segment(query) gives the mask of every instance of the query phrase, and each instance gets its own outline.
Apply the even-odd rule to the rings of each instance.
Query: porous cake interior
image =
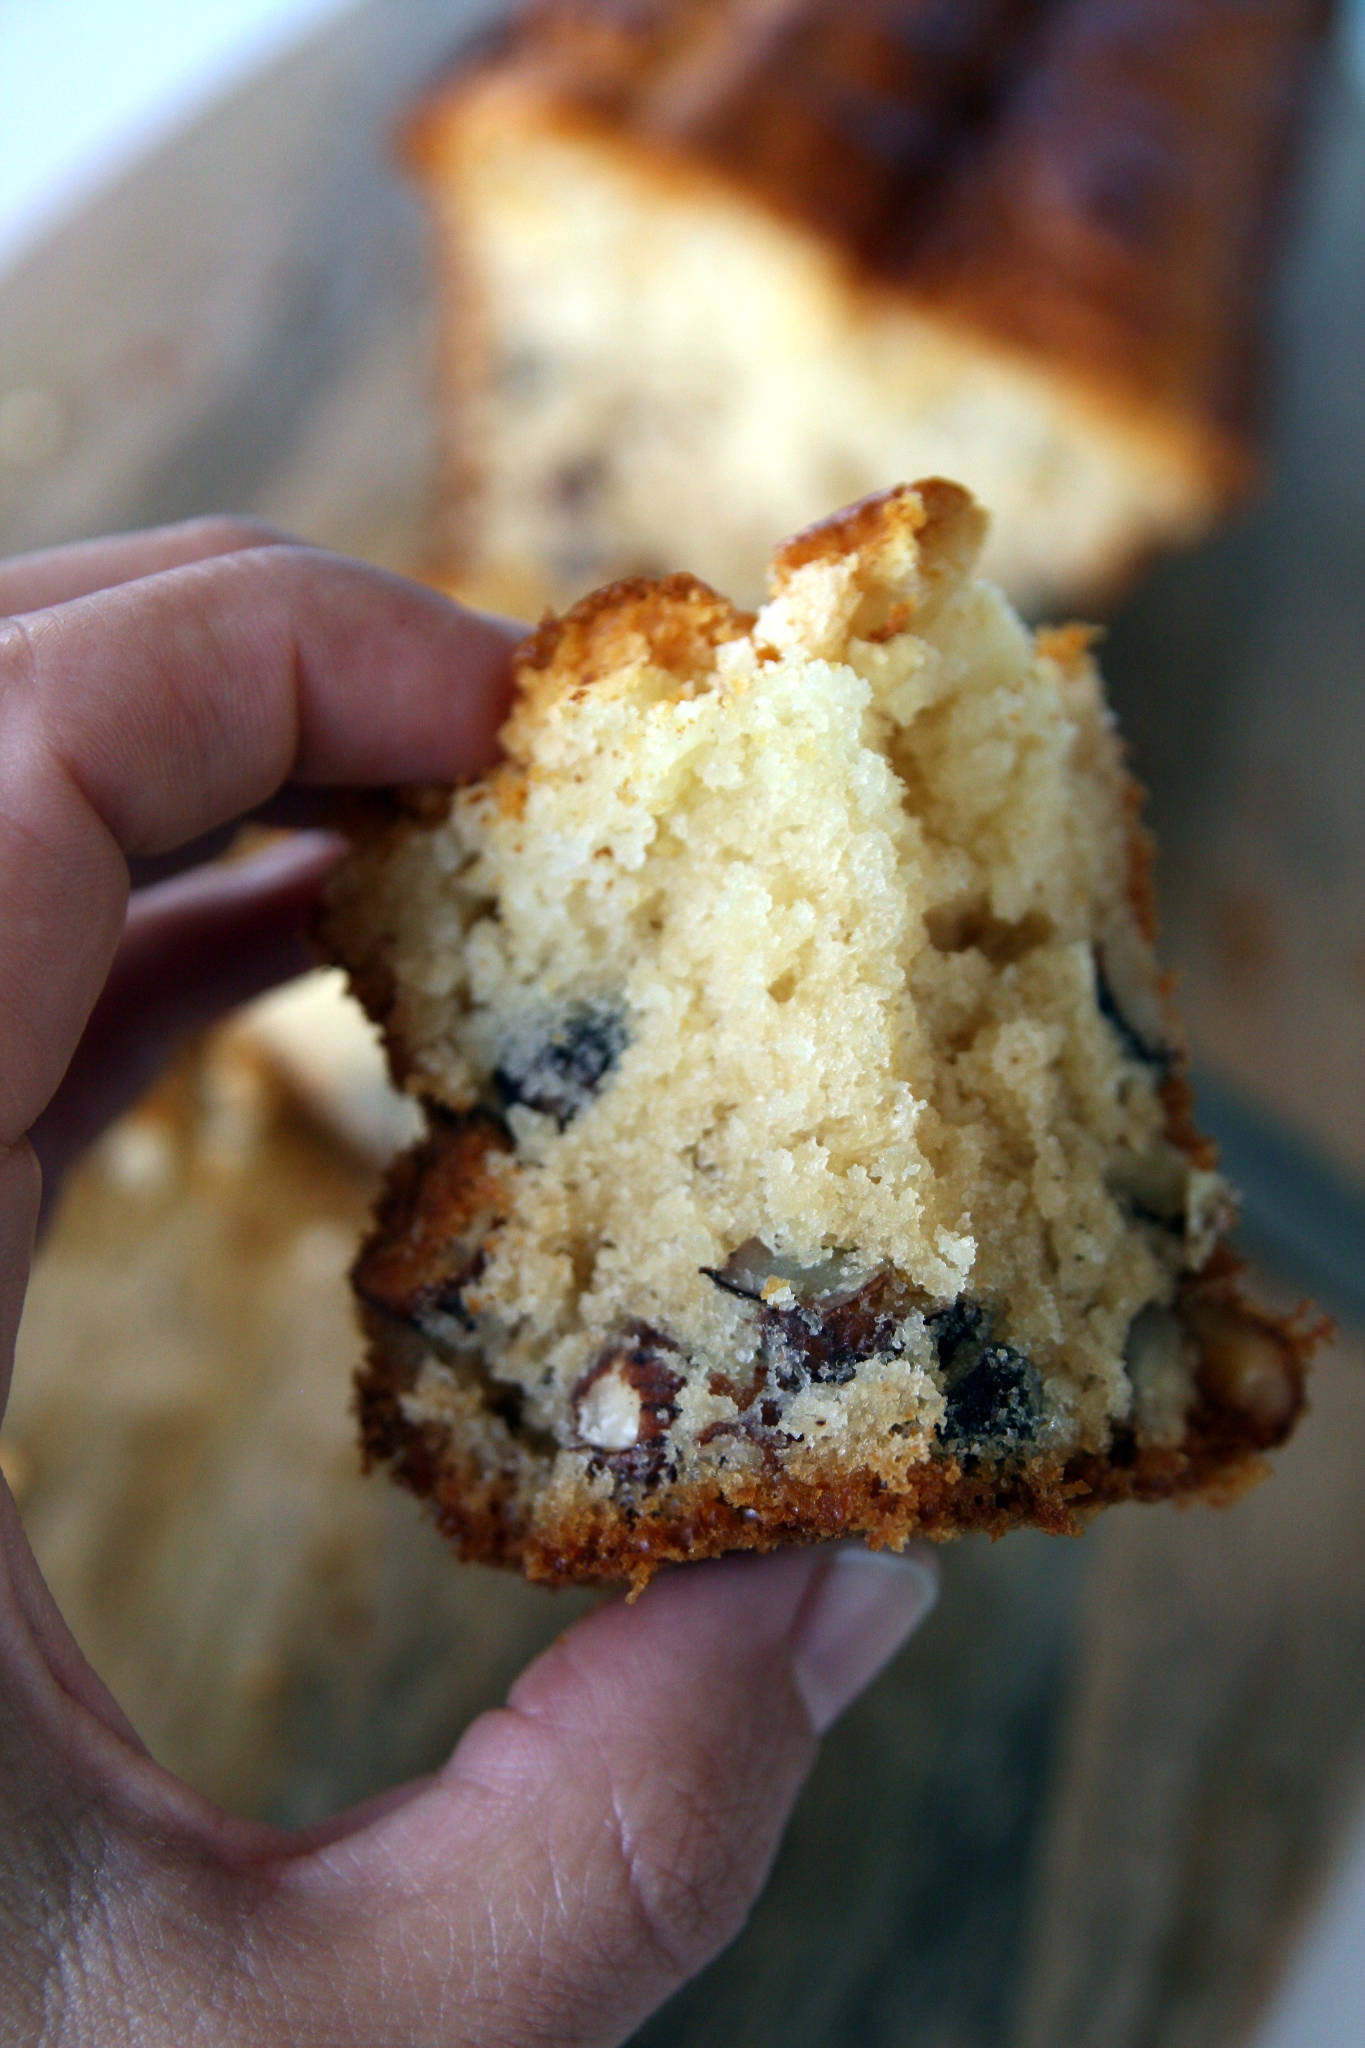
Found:
[[[1208,517],[1208,478],[1182,439],[1120,399],[1090,393],[1080,379],[986,340],[950,313],[860,279],[833,247],[739,195],[717,177],[664,162],[495,79],[470,89],[437,136],[433,185],[457,285],[447,346],[468,471],[456,554],[478,598],[531,615],[612,576],[666,571],[681,562],[745,603],[760,598],[773,535],[791,531],[901,477],[941,473],[960,478],[993,510],[984,566],[1028,610],[1101,589],[1149,545],[1192,535]]]
[[[1142,914],[1141,859],[1120,752],[1081,628],[1031,636],[995,588],[971,575],[983,522],[953,486],[930,484],[863,507],[779,555],[773,597],[754,619],[686,577],[601,592],[530,643],[502,766],[349,864],[335,901],[361,985],[382,973],[387,1028],[409,1088],[444,1105],[412,1199],[357,1271],[362,1296],[406,1319],[408,1420],[441,1424],[552,1499],[629,1495],[700,1478],[718,1489],[774,1467],[815,1480],[855,1468],[896,1486],[928,1462],[1055,1461],[1105,1447],[1118,1424],[1150,1444],[1180,1439],[1198,1362],[1174,1308],[1183,1275],[1203,1265],[1225,1213],[1223,1184],[1170,1138],[1162,1090],[1174,1058]],[[441,1284],[397,1285],[393,1268],[438,1216],[442,1148],[453,1162]]]

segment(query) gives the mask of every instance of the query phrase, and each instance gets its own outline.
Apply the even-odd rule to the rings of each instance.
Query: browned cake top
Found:
[[[538,0],[499,39],[485,65],[666,156],[684,157],[740,182],[773,208],[835,241],[870,279],[913,292],[1007,341],[1056,357],[1197,421],[1243,431],[1254,401],[1257,315],[1308,58],[1330,10],[1328,0],[841,0]],[[426,118],[439,122],[446,99],[437,97]],[[1236,482],[1237,452],[1221,451]]]

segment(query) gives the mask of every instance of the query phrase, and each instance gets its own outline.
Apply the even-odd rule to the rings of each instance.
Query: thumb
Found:
[[[454,2022],[454,2038],[481,2047],[617,2043],[737,1933],[762,1885],[821,1733],[884,1664],[933,1605],[935,1568],[920,1551],[898,1558],[845,1546],[692,1567],[654,1582],[635,1606],[611,1602],[570,1630],[518,1680],[506,1707],[475,1722],[439,1777],[379,1820],[303,1860],[294,1881],[325,1884],[331,1925],[350,1920],[386,1998],[378,2041],[427,2040],[434,2013]]]

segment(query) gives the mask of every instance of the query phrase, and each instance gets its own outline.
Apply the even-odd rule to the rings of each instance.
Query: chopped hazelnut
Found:
[[[669,1428],[677,1413],[676,1398],[684,1380],[666,1361],[677,1349],[671,1340],[641,1321],[631,1321],[605,1349],[574,1389],[572,1403],[580,1442],[615,1462],[616,1473],[650,1483],[656,1480],[665,1456]]]
[[[582,1441],[596,1448],[606,1450],[627,1450],[639,1441],[642,1398],[618,1371],[612,1370],[593,1382],[582,1395],[578,1407],[578,1428]]]
[[[1202,1350],[1200,1380],[1207,1398],[1217,1405],[1234,1409],[1268,1432],[1277,1432],[1292,1420],[1300,1399],[1299,1381],[1285,1342],[1270,1329],[1228,1316],[1209,1314],[1200,1317],[1199,1332]]]

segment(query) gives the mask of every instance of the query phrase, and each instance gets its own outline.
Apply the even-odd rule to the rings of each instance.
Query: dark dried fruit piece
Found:
[[[951,1365],[954,1355],[963,1344],[984,1334],[985,1314],[980,1304],[967,1296],[960,1296],[956,1301],[928,1316],[927,1327],[936,1347],[940,1366],[945,1369]]]
[[[897,1348],[899,1322],[905,1311],[898,1285],[891,1276],[877,1275],[846,1296],[781,1310],[765,1304],[760,1310],[763,1348],[770,1360],[775,1384],[785,1392],[797,1391],[806,1384],[845,1384],[854,1377],[860,1363]]]
[[[1031,1443],[1036,1435],[1043,1389],[1038,1371],[1024,1355],[1003,1344],[985,1344],[947,1389],[945,1410],[939,1429],[939,1439],[961,1457],[1001,1459]]]
[[[1035,1438],[1041,1409],[1042,1381],[1034,1365],[1021,1353],[1006,1344],[989,1342],[990,1319],[983,1305],[965,1296],[926,1318],[944,1378],[946,1406],[938,1431],[939,1440],[963,1460],[999,1459],[1021,1449]]]
[[[719,1287],[757,1306],[760,1341],[761,1385],[769,1377],[783,1392],[795,1392],[808,1385],[845,1384],[854,1377],[859,1363],[898,1347],[898,1325],[912,1304],[903,1283],[893,1274],[881,1273],[848,1286],[849,1255],[836,1254],[816,1268],[803,1268],[770,1252],[759,1239],[749,1239],[732,1253],[724,1267],[700,1269]],[[773,1279],[784,1281],[796,1297],[794,1306],[780,1306],[764,1298],[763,1289]]]
[[[586,1002],[573,1006],[547,1036],[529,1039],[506,1050],[492,1078],[504,1105],[523,1104],[554,1119],[561,1129],[588,1106],[625,1048],[628,1038],[620,1011],[606,1004]]]
[[[712,1389],[732,1393],[743,1411],[737,1421],[712,1424],[702,1441],[727,1433],[744,1433],[759,1441],[772,1431],[782,1411],[769,1390],[792,1395],[814,1385],[846,1385],[864,1361],[901,1350],[903,1320],[918,1306],[912,1291],[896,1273],[881,1272],[842,1292],[829,1288],[850,1263],[841,1254],[817,1268],[803,1270],[777,1259],[753,1238],[733,1253],[723,1269],[702,1269],[715,1284],[756,1306],[759,1341],[758,1363],[753,1382],[743,1395],[727,1384]],[[946,1392],[946,1410],[938,1432],[941,1443],[967,1462],[1008,1457],[1035,1439],[1042,1402],[1042,1382],[1036,1369],[1022,1353],[990,1339],[990,1317],[981,1303],[964,1296],[925,1316]],[[794,1305],[779,1307],[761,1292],[773,1278],[784,1280],[798,1299]],[[813,1292],[811,1282],[830,1291]]]

